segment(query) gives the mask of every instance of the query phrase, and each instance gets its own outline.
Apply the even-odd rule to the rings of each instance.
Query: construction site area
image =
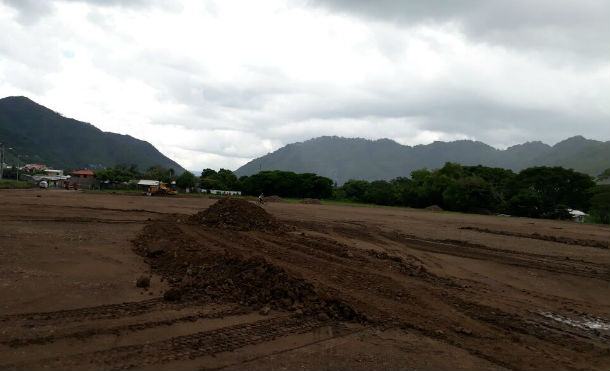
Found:
[[[328,206],[311,200],[304,203],[268,202],[263,205],[243,198],[157,197],[51,190],[0,190],[0,370],[71,369],[88,370],[117,369],[370,370],[450,369],[455,370],[547,370],[551,369],[606,370],[610,368],[610,228],[606,225],[511,217],[475,215],[391,207]]]

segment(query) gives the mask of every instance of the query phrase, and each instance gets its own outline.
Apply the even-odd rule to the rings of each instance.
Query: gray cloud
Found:
[[[311,3],[334,11],[357,16],[371,20],[389,22],[402,27],[408,27],[421,24],[457,24],[468,37],[475,41],[538,52],[551,52],[578,58],[592,58],[598,60],[607,60],[610,55],[610,2],[593,0],[572,1],[568,0],[539,0],[534,2],[527,0],[501,1],[474,0],[458,1],[447,0],[430,2],[425,0],[404,1],[400,0],[381,0],[377,1],[357,0],[312,0]]]
[[[176,3],[159,0],[41,0],[0,0],[2,2],[18,11],[18,18],[19,22],[25,25],[33,24],[43,17],[53,14],[55,8],[55,4],[63,2],[80,3],[89,4],[93,6],[106,7],[121,7],[133,9],[151,7],[160,7],[166,9],[180,9]]]
[[[323,135],[375,138],[389,137],[407,145],[468,137],[502,147],[534,139],[552,143],[578,134],[597,139],[610,139],[608,76],[609,34],[603,21],[608,9],[607,2],[511,2],[469,1],[465,2],[383,1],[313,1],[317,8],[299,7],[295,29],[282,18],[267,18],[265,22],[278,22],[266,32],[257,33],[265,24],[242,25],[239,12],[222,2],[193,9],[181,13],[179,8],[167,9],[161,1],[67,0],[52,2],[0,0],[18,10],[18,19],[0,22],[0,91],[8,95],[23,94],[66,114],[112,131],[121,131],[149,141],[190,168],[233,167],[289,143]],[[61,5],[78,1],[89,5],[75,9],[84,19],[69,19],[75,10]],[[159,22],[168,28],[158,33]]]

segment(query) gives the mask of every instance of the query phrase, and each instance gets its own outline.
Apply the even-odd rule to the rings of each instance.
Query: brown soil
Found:
[[[271,195],[273,196],[264,197],[264,201],[266,202],[277,203],[285,203],[286,201],[282,198],[276,195]]]
[[[382,369],[608,369],[610,330],[608,286],[610,279],[610,250],[587,245],[569,243],[565,240],[607,242],[610,230],[604,226],[540,220],[426,212],[394,208],[368,208],[280,203],[266,205],[202,198],[155,198],[60,191],[0,191],[0,369]],[[136,287],[137,278],[150,277],[150,287]],[[556,239],[531,239],[535,234]]]
[[[580,239],[549,235],[542,235],[535,232],[530,234],[528,233],[519,233],[496,230],[492,230],[485,228],[481,228],[469,226],[459,228],[463,230],[471,230],[479,232],[500,235],[513,236],[554,242],[563,243],[569,245],[575,245],[595,247],[606,249],[610,248],[610,241],[604,241]]]
[[[319,199],[305,198],[300,201],[301,204],[321,204],[321,201]]]
[[[262,208],[243,199],[227,198],[223,198],[208,208],[188,218],[189,222],[213,227],[226,228],[243,231],[256,230],[277,230],[283,227],[274,217],[270,215]]]

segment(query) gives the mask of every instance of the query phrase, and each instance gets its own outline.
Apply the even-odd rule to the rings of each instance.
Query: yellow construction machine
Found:
[[[159,181],[157,185],[153,185],[149,186],[146,192],[146,196],[168,196],[177,195],[178,193],[176,189],[170,188],[164,183]]]

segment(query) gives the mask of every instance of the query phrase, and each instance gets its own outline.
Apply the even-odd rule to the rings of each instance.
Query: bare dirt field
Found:
[[[224,369],[560,369],[610,369],[610,228],[556,221],[458,214],[394,208],[375,208],[270,202],[261,207],[252,202],[191,197],[162,198],[86,193],[72,191],[0,190],[0,369]],[[150,276],[150,287],[136,287],[137,278]]]

